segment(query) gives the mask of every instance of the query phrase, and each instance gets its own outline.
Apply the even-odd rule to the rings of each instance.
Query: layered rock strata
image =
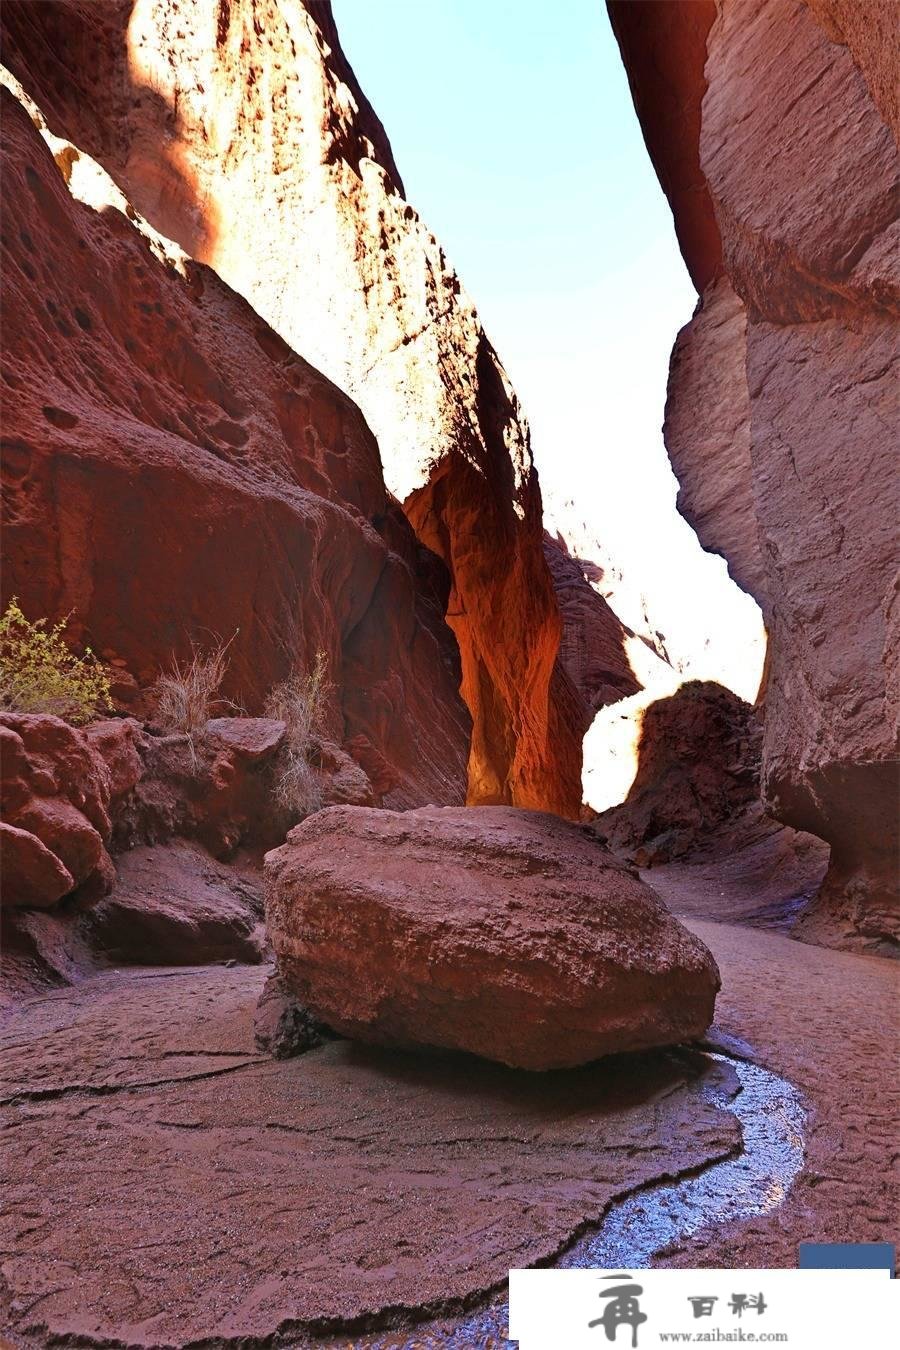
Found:
[[[840,0],[724,0],[712,3],[634,5],[610,0],[609,8],[650,152],[673,209],[680,243],[702,298],[696,316],[678,338],[670,378],[665,437],[681,484],[681,505],[708,549],[723,553],[736,580],[756,597],[764,611],[770,641],[762,786],[765,802],[779,819],[829,840],[833,860],[822,891],[804,921],[822,940],[858,946],[900,937],[898,898],[897,604],[895,599],[898,246],[897,70],[890,3],[866,6],[866,18]]]

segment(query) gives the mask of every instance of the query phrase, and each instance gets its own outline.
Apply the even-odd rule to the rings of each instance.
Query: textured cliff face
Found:
[[[669,0],[606,0],[611,23],[621,51],[648,150],[673,211],[679,245],[696,288],[701,292],[721,268],[721,242],[712,202],[700,163],[699,146],[707,35],[716,15],[716,0],[680,0],[676,6]]]
[[[754,502],[750,407],[746,368],[746,309],[724,275],[709,283],[695,318],[679,334],[672,353],[664,427],[665,444],[679,483],[678,510],[691,524],[706,548],[725,557],[732,578],[759,601],[766,593],[765,569]],[[698,463],[704,466],[702,475],[691,471]]]
[[[733,575],[763,606],[770,638],[763,785],[763,797],[781,820],[825,837],[832,845],[832,868],[806,922],[828,940],[853,942],[896,931],[896,616],[893,553],[897,500],[893,472],[897,345],[898,154],[889,125],[897,126],[890,4],[858,8],[838,0],[721,0],[714,13],[708,5],[609,5],[652,156],[672,204],[684,251],[685,207],[677,190],[687,114],[701,177],[694,185],[712,204],[722,256],[710,248],[692,273],[703,294],[698,313],[679,338],[672,364],[666,432],[685,511],[706,546],[727,556]],[[650,78],[660,45],[673,30],[682,43],[696,44],[702,9],[707,21],[705,65],[664,66],[656,81]],[[664,119],[673,107],[684,112],[670,137]]]
[[[642,686],[630,662],[626,643],[635,636],[619,619],[605,598],[594,589],[586,577],[582,560],[573,557],[563,539],[544,532],[544,552],[551,574],[563,621],[560,658],[584,704],[585,728],[600,708],[613,704],[640,691]]]
[[[462,693],[474,720],[469,767],[469,799],[577,812],[580,799],[580,737],[576,699],[556,657],[561,624],[541,546],[541,504],[527,430],[508,380],[443,250],[408,204],[383,130],[343,57],[328,4],[293,0],[114,0],[100,7],[68,0],[53,5],[10,2],[4,9],[7,63],[46,110],[51,130],[64,133],[99,159],[148,221],[230,282],[283,338],[354,397],[378,439],[388,487],[402,502],[419,538],[448,564],[452,585],[447,617],[457,636],[462,660]]]
[[[145,685],[173,658],[234,634],[225,693],[255,712],[274,683],[324,650],[337,692],[329,734],[391,764],[395,773],[394,804],[463,800],[468,730],[453,639],[440,618],[447,591],[439,561],[427,556],[384,487],[376,443],[353,402],[291,350],[208,268],[173,258],[169,263],[119,210],[93,211],[72,198],[57,163],[19,102],[3,89],[4,186],[3,257],[8,322],[4,325],[4,598],[16,594],[29,617],[73,615],[69,633]],[[77,172],[76,153],[70,146],[57,154],[67,173]]]

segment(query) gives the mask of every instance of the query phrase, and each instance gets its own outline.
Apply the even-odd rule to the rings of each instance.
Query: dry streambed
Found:
[[[31,1001],[3,1013],[5,1207],[0,1244],[6,1292],[3,1323],[13,1344],[223,1345],[231,1343],[444,1344],[497,1345],[497,1325],[470,1320],[510,1267],[556,1259],[641,1263],[668,1243],[660,1260],[690,1264],[791,1265],[802,1237],[883,1237],[890,1227],[892,1090],[882,1070],[890,1053],[895,970],[887,961],[821,950],[754,930],[698,924],[723,971],[716,1034],[736,1058],[661,1053],[544,1075],[516,1072],[467,1058],[405,1056],[336,1042],[288,1063],[266,1060],[252,1049],[252,1012],[265,971],[243,967],[108,974]],[[807,1116],[805,1165],[782,1201],[799,1159],[800,1091]]]
[[[770,1214],[779,1207],[803,1165],[805,1111],[799,1094],[788,1082],[752,1063],[717,1055],[708,1060],[711,1071],[715,1062],[730,1064],[738,1080],[738,1094],[713,1071],[701,1076],[695,1085],[705,1102],[731,1111],[741,1127],[743,1146],[736,1154],[679,1179],[654,1183],[635,1191],[613,1205],[599,1224],[589,1226],[552,1264],[565,1268],[645,1268],[672,1244],[708,1229],[710,1225]],[[437,1322],[408,1334],[375,1335],[354,1342],[359,1350],[511,1350],[518,1344],[508,1339],[508,1302],[502,1295],[454,1324]]]
[[[294,1344],[327,1334],[351,1335],[473,1305],[486,1291],[501,1286],[510,1267],[550,1259],[617,1197],[662,1177],[695,1170],[738,1150],[739,1132],[732,1115],[702,1089],[711,1077],[726,1098],[737,1087],[730,1071],[695,1054],[662,1052],[538,1076],[465,1057],[401,1055],[339,1041],[287,1062],[264,1059],[252,1049],[252,1014],[264,971],[242,967],[102,975],[5,1012],[3,1273],[8,1285],[7,1329],[23,1345],[66,1338],[76,1343],[166,1346],[192,1342],[257,1344],[274,1335]]]

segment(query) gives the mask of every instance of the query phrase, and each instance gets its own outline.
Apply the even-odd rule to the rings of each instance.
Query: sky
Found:
[[[752,699],[758,675],[760,622],[757,607],[728,580],[724,562],[705,554],[673,506],[677,485],[668,464],[661,433],[669,355],[677,330],[691,318],[697,298],[678,251],[670,211],[648,158],[603,0],[346,0],[332,0],[343,49],[386,129],[409,199],[445,248],[514,384],[529,422],[545,500],[556,515],[555,499],[574,498],[577,510],[641,590],[647,592],[676,646],[718,645],[709,669],[736,662],[736,676],[727,680]]]

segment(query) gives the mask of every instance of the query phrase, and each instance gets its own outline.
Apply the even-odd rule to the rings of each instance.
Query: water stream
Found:
[[[724,1223],[769,1213],[781,1204],[803,1164],[805,1112],[799,1094],[787,1081],[760,1067],[726,1055],[709,1055],[731,1067],[740,1079],[741,1089],[734,1098],[716,1081],[700,1082],[704,1101],[735,1114],[743,1130],[743,1151],[736,1157],[713,1164],[696,1175],[647,1187],[614,1204],[597,1226],[580,1236],[555,1264],[562,1267],[647,1267],[656,1253],[712,1224]],[[407,1333],[392,1332],[365,1338],[354,1343],[359,1350],[516,1350],[517,1343],[508,1339],[508,1302],[499,1296],[487,1306],[465,1316],[454,1326],[423,1326]]]

